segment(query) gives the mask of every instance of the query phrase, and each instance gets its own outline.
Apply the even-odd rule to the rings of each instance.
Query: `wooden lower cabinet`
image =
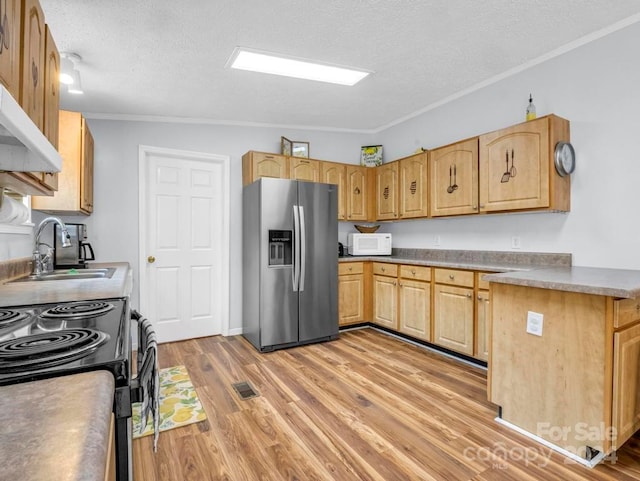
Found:
[[[115,435],[114,416],[112,413],[111,417],[109,433],[107,451],[105,471],[104,481],[116,481],[116,471],[115,448]]]
[[[612,424],[616,432],[616,436],[611,449],[616,450],[640,428],[640,323],[614,334],[614,366]]]
[[[433,320],[434,326],[434,334],[433,343],[470,356],[474,354],[474,311],[473,292],[472,288],[441,284],[436,284],[434,288],[434,316]]]
[[[398,296],[397,289],[397,265],[391,264],[373,263],[373,322],[381,326],[396,330],[398,329],[397,316],[397,300]]]
[[[365,289],[365,284],[363,263],[350,262],[339,264],[338,290],[339,292],[339,325],[341,326],[360,323],[364,321]]]
[[[489,290],[479,290],[477,295],[476,314],[476,337],[474,357],[484,361],[488,361],[489,349],[489,332],[490,326],[489,321],[490,309]]]
[[[431,283],[404,279],[400,279],[398,292],[399,298],[399,310],[398,314],[399,322],[399,331],[403,333],[426,341],[430,341],[431,324],[430,319],[431,295]]]

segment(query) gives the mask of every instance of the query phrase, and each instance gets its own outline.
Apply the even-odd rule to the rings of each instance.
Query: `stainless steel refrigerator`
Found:
[[[268,178],[262,178],[243,188],[243,335],[261,352],[338,338],[338,316],[337,185]]]

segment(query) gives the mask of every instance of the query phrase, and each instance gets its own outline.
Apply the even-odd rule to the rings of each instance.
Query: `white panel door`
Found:
[[[153,322],[160,343],[225,333],[228,329],[229,289],[229,204],[228,197],[229,157],[140,146],[140,153],[140,289],[141,311]]]

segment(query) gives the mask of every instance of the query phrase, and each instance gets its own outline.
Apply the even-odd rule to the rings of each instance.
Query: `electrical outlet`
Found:
[[[526,332],[538,336],[542,336],[543,328],[543,314],[534,312],[532,311],[528,311],[527,316],[527,323]]]
[[[521,247],[521,238],[518,236],[513,236],[511,240],[511,245],[512,249],[520,249]]]
[[[434,245],[436,246],[440,246],[441,242],[441,237],[439,235],[435,235],[437,236],[434,236]]]

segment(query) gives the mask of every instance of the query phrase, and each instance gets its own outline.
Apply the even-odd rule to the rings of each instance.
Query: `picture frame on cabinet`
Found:
[[[296,157],[309,158],[309,142],[293,141],[292,144],[292,151],[291,155]]]
[[[292,141],[282,136],[281,137],[281,153],[282,155],[291,156],[292,154]]]
[[[360,165],[368,167],[374,167],[378,166],[382,164],[382,159],[383,145],[373,145],[371,146],[362,146],[361,148]]]

